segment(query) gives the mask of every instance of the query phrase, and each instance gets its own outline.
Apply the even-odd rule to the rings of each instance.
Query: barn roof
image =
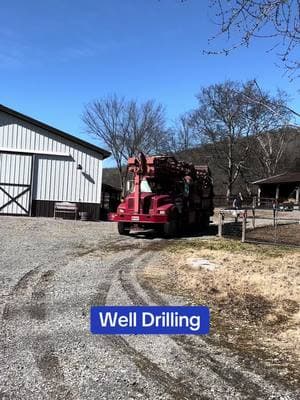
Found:
[[[300,181],[300,171],[298,172],[285,172],[278,175],[273,176],[255,181],[251,183],[255,184],[259,184],[257,185],[264,184],[271,184],[290,183],[299,183]]]
[[[40,121],[25,115],[7,107],[1,104],[0,105],[0,111],[13,116],[38,127],[46,130],[50,132],[74,143],[80,145],[101,155],[103,159],[108,158],[111,154],[110,152],[90,143],[72,135],[44,123]]]

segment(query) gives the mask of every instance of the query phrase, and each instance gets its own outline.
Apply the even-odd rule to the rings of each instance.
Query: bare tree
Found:
[[[135,100],[128,101],[115,95],[91,102],[85,108],[82,118],[88,133],[99,138],[101,142],[111,151],[119,171],[121,188],[124,188],[124,184],[126,179],[126,168],[124,168],[128,158],[142,151],[148,154],[155,152],[159,153],[164,151],[168,144],[168,135],[165,126],[165,119],[163,106],[152,101],[148,101],[139,105]]]
[[[187,113],[181,116],[175,121],[175,125],[173,129],[173,136],[175,140],[175,144],[174,144],[176,151],[188,150],[188,149],[192,148],[195,144],[195,134],[193,129],[193,125],[191,123],[191,116]]]
[[[262,134],[257,135],[256,137],[259,144],[259,150],[257,154],[257,158],[261,165],[265,176],[272,176],[277,172],[279,163],[281,160],[286,149],[288,140],[287,130],[281,129],[275,132],[269,131]]]
[[[268,38],[270,42],[270,50],[275,50],[289,72],[291,77],[300,67],[299,53],[300,35],[300,0],[230,0],[226,1],[218,0],[210,0],[210,5],[217,19],[217,23],[220,27],[219,32],[209,40],[214,41],[217,37],[226,35],[229,42],[229,46],[218,51],[212,51],[206,52],[212,54],[218,54],[222,53],[227,54],[237,48],[243,46],[248,47],[251,41],[256,38]]]
[[[300,115],[287,106],[287,96],[285,92],[278,90],[276,96],[271,96],[260,88],[256,80],[252,80],[252,85],[254,89],[249,93],[243,93],[243,97],[250,103],[255,104],[256,113],[259,114],[259,118],[256,117],[258,122],[254,128],[255,139],[257,146],[255,146],[255,157],[259,163],[264,176],[270,176],[275,174],[286,150],[289,139],[289,133],[291,129],[298,126],[290,123],[292,116],[298,116]]]
[[[96,100],[87,105],[82,116],[82,119],[85,125],[87,133],[88,133],[100,139],[103,144],[110,150],[115,161],[119,172],[121,188],[124,184],[124,170],[123,166],[124,160],[124,152],[126,141],[126,135],[129,123],[128,119],[128,115],[126,111],[127,107],[124,98],[119,98],[115,95],[100,100]]]
[[[254,141],[251,136],[261,137],[259,135],[275,127],[275,123],[280,124],[279,118],[275,119],[273,114],[265,107],[258,103],[248,100],[248,98],[258,98],[259,94],[254,82],[250,81],[243,84],[236,82],[228,81],[224,83],[210,86],[202,89],[197,97],[199,104],[198,108],[193,112],[191,120],[201,142],[210,144],[212,148],[212,156],[215,164],[226,176],[226,196],[228,201],[232,193],[233,185],[241,174],[245,177],[247,169],[247,159]]]
[[[138,105],[136,101],[130,101],[127,105],[128,125],[127,127],[124,154],[125,157],[130,157],[142,151],[147,154],[152,153],[158,153],[167,151],[168,143],[167,132],[165,126],[165,111],[161,104],[156,105],[152,99],[140,105]]]

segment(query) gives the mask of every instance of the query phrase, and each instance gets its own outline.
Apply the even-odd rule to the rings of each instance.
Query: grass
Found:
[[[162,266],[150,265],[143,272],[142,278],[152,285],[169,294],[182,296],[188,304],[204,304],[210,306],[212,318],[210,340],[217,341],[220,345],[228,347],[241,354],[260,359],[270,365],[279,368],[285,366],[283,378],[291,384],[295,385],[299,384],[300,368],[300,345],[299,341],[300,333],[299,323],[300,319],[300,276],[299,272],[300,260],[300,254],[299,250],[281,246],[254,245],[232,240],[220,239],[193,239],[173,241],[169,244],[164,253]],[[188,264],[189,258],[206,258],[218,266],[215,270],[209,271],[204,269],[194,270]],[[277,366],[271,361],[276,357]]]
[[[230,252],[247,254],[251,254],[255,253],[261,257],[265,258],[274,257],[274,258],[286,256],[287,254],[291,254],[295,252],[295,249],[289,246],[281,245],[258,244],[243,243],[237,240],[229,239],[211,239],[205,240],[195,239],[170,242],[172,243],[168,245],[168,250],[172,252],[177,252],[193,250],[198,250],[205,249],[215,251],[226,251]]]

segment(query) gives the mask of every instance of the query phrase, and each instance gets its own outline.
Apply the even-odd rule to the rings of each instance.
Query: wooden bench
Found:
[[[78,212],[78,206],[76,203],[66,202],[56,202],[54,208],[54,217],[56,220],[57,214],[61,213],[74,214],[75,216],[75,220],[77,220]]]

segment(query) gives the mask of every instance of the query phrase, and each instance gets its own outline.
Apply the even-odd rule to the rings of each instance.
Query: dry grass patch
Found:
[[[221,345],[229,347],[245,356],[254,357],[262,361],[269,366],[277,368],[279,373],[292,384],[299,384],[300,356],[300,251],[291,248],[249,245],[230,240],[195,240],[175,242],[167,248],[162,257],[162,266],[149,266],[144,270],[141,278],[163,291],[183,296],[189,304],[204,304],[210,307],[212,316],[211,333],[210,338]],[[204,269],[194,270],[187,265],[187,259],[192,258],[208,259],[219,267],[212,271]]]

